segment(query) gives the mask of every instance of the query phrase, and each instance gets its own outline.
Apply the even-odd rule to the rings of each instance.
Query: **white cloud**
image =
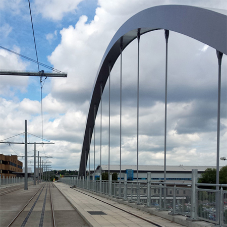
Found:
[[[65,1],[59,0],[48,0],[50,1],[42,0],[35,0],[35,7],[38,13],[42,14],[43,17],[49,19],[56,20],[60,20],[66,15],[70,13],[76,13],[74,12],[76,11],[78,4],[84,0],[63,0]]]
[[[3,35],[4,38],[8,37],[8,36],[12,30],[12,27],[8,24],[4,24],[4,25],[0,27],[0,32],[1,38]]]
[[[56,158],[52,160],[54,168],[58,169],[62,168],[71,169],[78,168],[90,98],[97,71],[102,57],[111,39],[119,27],[131,16],[143,9],[160,4],[160,1],[143,1],[99,0],[94,19],[90,22],[85,14],[78,21],[60,30],[61,40],[57,47],[49,56],[49,60],[55,68],[68,72],[68,78],[51,79],[51,92],[43,99],[44,123],[44,138],[53,140],[57,145],[45,146],[43,151]],[[206,164],[215,165],[216,133],[216,88],[217,60],[215,50],[187,37],[171,32],[169,43],[168,110],[167,164],[189,164],[193,163],[202,165]],[[141,37],[140,111],[139,146],[139,164],[163,164],[164,130],[164,76],[165,48],[163,31],[155,31]],[[136,94],[137,46],[136,42],[132,42],[123,53],[123,94],[122,139],[122,162],[136,164]],[[40,102],[26,99],[20,102],[16,99],[10,100],[2,99],[0,103],[1,116],[0,123],[2,131],[1,138],[13,135],[23,131],[25,117],[29,122],[28,126],[31,133],[41,136]],[[111,164],[119,164],[119,62],[117,60],[111,74]],[[80,1],[35,1],[37,9],[46,19],[59,20],[74,13]],[[103,136],[102,140],[103,164],[107,163],[108,151],[108,83],[103,98]],[[0,50],[0,68],[26,69],[26,65],[17,57]],[[226,116],[223,111],[221,139],[222,154],[226,148]],[[100,116],[98,111],[96,122],[96,164],[99,163],[99,134]],[[26,87],[26,79],[15,79],[7,81],[11,86]],[[213,1],[198,1],[194,4],[210,7],[214,6]],[[57,35],[57,31],[46,35],[46,39],[50,41]],[[223,97],[225,96],[227,81],[223,76]],[[182,1],[162,1],[162,4],[168,4],[181,3]],[[223,75],[227,72],[226,61],[223,57]],[[62,159],[67,159],[67,166],[62,165]],[[220,1],[218,7],[224,8],[225,4]],[[7,152],[11,152],[10,147],[5,147]],[[190,0],[183,4],[192,4]],[[5,88],[0,86],[0,93]],[[93,159],[93,144],[91,150]],[[24,152],[19,147],[18,152]]]
[[[14,94],[14,90],[15,90],[19,89],[22,93],[26,91],[26,87],[28,83],[28,77],[7,76],[0,76],[0,94],[8,95],[12,96]],[[0,49],[0,68],[3,72],[4,70],[9,71],[24,71],[28,65],[28,63],[23,62],[18,56],[12,53],[5,51],[7,50]],[[20,49],[18,47],[14,46],[13,50],[18,53],[20,53]]]
[[[188,155],[184,162],[189,164],[194,158],[196,152],[202,156],[204,149],[197,151],[196,146],[202,146],[208,142],[207,136],[212,138],[210,148],[214,148],[215,141],[214,132],[201,134],[200,130],[205,129],[199,109],[195,95],[195,87],[200,91],[204,84],[204,80],[201,74],[207,73],[206,78],[207,91],[214,86],[213,73],[206,69],[208,61],[211,68],[215,68],[216,62],[210,57],[196,56],[199,50],[206,51],[209,56],[213,55],[216,61],[215,51],[211,50],[202,44],[187,37],[171,32],[170,37],[169,91],[168,108],[168,163],[179,163],[182,157]],[[158,2],[151,3],[147,1],[130,1],[130,7],[125,7],[129,5],[129,1],[104,1],[99,1],[99,6],[96,10],[96,14],[93,21],[87,24],[87,16],[82,16],[75,26],[70,26],[61,30],[62,40],[49,59],[56,68],[62,68],[69,73],[67,79],[63,83],[59,80],[52,81],[52,86],[53,97],[59,97],[67,102],[78,103],[77,96],[82,100],[89,100],[97,70],[106,48],[112,37],[119,27],[132,15],[145,8],[159,4]],[[139,161],[139,163],[147,163],[162,164],[163,157],[164,115],[164,52],[164,36],[161,30],[154,33],[141,36],[141,82],[140,133],[139,142],[140,160],[149,160],[150,155],[156,161]],[[124,163],[129,162],[137,163],[133,153],[136,152],[136,108],[136,42],[132,42],[123,53],[123,89],[122,146]],[[112,94],[111,141],[113,155],[119,153],[119,103],[116,99],[119,88],[119,65],[117,61],[111,74],[112,78]],[[103,113],[103,162],[107,161],[108,127],[108,108]],[[96,121],[96,140],[99,141],[99,112]],[[112,156],[113,162],[118,162],[119,158]],[[156,102],[152,104],[153,97],[159,98]],[[125,107],[124,97],[130,104]],[[208,159],[212,162],[215,158],[211,155]],[[174,4],[174,0],[161,3],[169,3]],[[196,68],[197,62],[201,62],[200,67]],[[150,104],[146,98],[147,94],[150,98]],[[188,128],[192,132],[183,132]],[[196,111],[198,118],[193,117]],[[183,87],[183,92],[178,88]],[[87,112],[85,107],[84,116]],[[84,127],[87,122],[83,121]],[[174,93],[179,95],[174,97]],[[205,117],[204,124],[207,122]],[[126,91],[131,93],[127,95]],[[97,144],[97,153],[99,148]],[[124,87],[126,83],[128,87]],[[143,104],[146,100],[147,104]]]
[[[20,14],[21,12],[21,10],[24,5],[23,6],[23,1],[21,0],[7,1],[9,0],[1,0],[0,3],[0,10],[8,10],[13,14]]]
[[[50,42],[48,43],[52,43],[52,41],[56,39],[57,34],[57,30],[55,30],[54,33],[49,33],[46,35],[46,39]]]

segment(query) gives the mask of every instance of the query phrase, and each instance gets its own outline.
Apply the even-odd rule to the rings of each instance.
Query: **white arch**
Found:
[[[174,5],[165,5],[161,6],[158,6],[146,9],[136,14],[126,21],[118,30],[110,42],[105,52],[99,67],[93,89],[87,120],[82,148],[80,166],[79,171],[81,176],[85,174],[85,158],[87,162],[90,144],[89,137],[89,127],[91,130],[91,136],[94,128],[94,105],[97,111],[100,101],[100,84],[102,84],[103,90],[109,75],[109,67],[112,68],[117,59],[120,54],[120,49],[121,41],[124,48],[137,37],[137,32],[138,28],[142,28],[140,31],[141,35],[154,30],[164,29],[176,32],[190,37],[208,45],[221,52],[227,56],[227,11],[214,9],[201,8],[192,6]],[[85,157],[85,150],[86,151],[86,157]]]

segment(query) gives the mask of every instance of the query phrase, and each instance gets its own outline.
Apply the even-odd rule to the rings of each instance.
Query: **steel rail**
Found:
[[[47,188],[48,188],[49,184],[48,185],[46,189],[45,197],[44,198],[42,210],[41,215],[39,226],[39,227],[43,227],[43,223],[45,211],[46,201],[47,192]]]
[[[55,218],[54,212],[54,208],[52,199],[50,187],[49,187],[50,201],[51,208],[52,220],[53,224],[52,222],[53,226],[54,227],[56,227]],[[52,186],[54,186],[53,182],[52,184],[51,182]]]
[[[39,189],[29,200],[21,210],[10,223],[7,227],[10,227],[15,221],[24,210],[35,196],[36,196],[41,189],[45,187],[45,185],[39,188]]]
[[[46,185],[45,184],[41,191],[34,203],[31,208],[24,220],[21,226],[22,227],[24,227],[26,224],[34,208],[36,204],[39,199],[40,195],[42,194],[43,190],[44,189]]]

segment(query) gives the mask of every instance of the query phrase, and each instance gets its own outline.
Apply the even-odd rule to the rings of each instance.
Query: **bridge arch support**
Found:
[[[136,14],[126,21],[118,30],[110,42],[105,52],[98,69],[92,93],[85,131],[83,140],[79,172],[80,176],[85,175],[85,169],[90,149],[90,144],[95,122],[95,120],[101,97],[100,92],[100,84],[102,84],[103,91],[109,75],[109,71],[115,63],[121,52],[120,49],[121,44],[123,51],[137,36],[138,29],[140,29],[140,35],[153,31],[162,29],[176,32],[187,36],[197,40],[209,46],[226,55],[227,55],[227,11],[221,10],[203,8],[191,6],[179,5],[164,5],[148,8]]]

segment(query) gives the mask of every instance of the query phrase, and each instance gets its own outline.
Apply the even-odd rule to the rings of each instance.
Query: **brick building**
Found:
[[[17,159],[17,155],[6,155],[0,154],[0,171],[1,177],[6,177],[10,178],[12,177],[16,177],[16,174],[13,174],[17,172],[18,173],[22,172],[23,163],[21,162]]]

